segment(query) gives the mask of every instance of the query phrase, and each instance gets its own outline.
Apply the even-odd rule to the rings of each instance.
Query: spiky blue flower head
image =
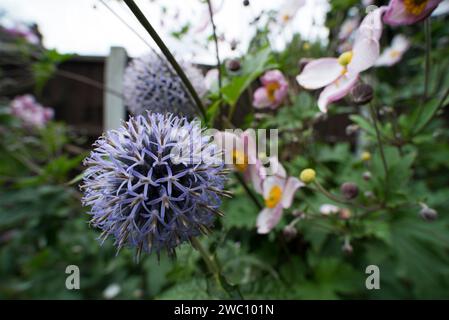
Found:
[[[139,115],[144,114],[147,110],[152,112],[163,113],[168,112],[193,118],[196,111],[195,106],[190,97],[181,80],[165,58],[151,52],[149,54],[133,59],[125,71],[124,78],[124,88],[123,88],[125,103],[132,115]],[[188,78],[200,97],[203,97],[207,91],[203,76],[200,70],[187,62],[181,61],[180,64]]]
[[[150,253],[155,251],[158,255],[165,248],[169,254],[173,254],[176,246],[199,235],[209,233],[216,215],[221,215],[219,208],[221,202],[220,197],[230,195],[223,188],[227,173],[224,167],[220,151],[197,121],[192,121],[169,114],[163,115],[148,112],[145,116],[141,115],[131,118],[118,129],[108,131],[94,143],[95,147],[84,163],[88,167],[85,171],[83,189],[84,193],[83,204],[90,207],[91,223],[103,231],[100,238],[103,242],[109,235],[115,239],[115,245],[119,249],[125,246],[137,248],[138,257],[142,251]]]

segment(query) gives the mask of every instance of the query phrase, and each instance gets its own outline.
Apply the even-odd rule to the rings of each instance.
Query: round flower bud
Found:
[[[370,180],[372,176],[370,172],[368,171],[364,171],[366,172],[363,172],[362,176],[365,181],[369,181]]]
[[[308,63],[312,61],[312,59],[308,58],[301,58],[299,61],[298,65],[299,69],[299,72],[302,72],[304,68]]]
[[[435,220],[438,216],[438,215],[437,211],[433,209],[426,206],[423,206],[419,213],[420,215],[424,220],[431,221]]]
[[[307,184],[308,184],[314,181],[316,177],[316,173],[314,169],[308,168],[309,169],[304,169],[300,174],[300,180]]]
[[[298,218],[303,218],[305,217],[305,213],[303,211],[299,210],[293,210],[292,212],[292,216]]]
[[[345,130],[346,134],[347,135],[351,135],[357,132],[360,128],[359,126],[355,124],[350,124],[352,125],[348,125]]]
[[[232,72],[235,72],[240,70],[241,66],[240,61],[237,59],[231,59],[227,61],[226,65],[228,70]]]
[[[243,3],[244,6],[249,6],[250,5],[250,1],[248,0],[244,0]]]
[[[230,44],[230,48],[232,51],[236,50],[239,43],[236,39],[232,39],[234,40],[231,40]]]
[[[343,253],[344,253],[348,255],[352,254],[353,252],[353,248],[350,242],[349,241],[345,241],[342,247],[342,249]]]
[[[287,225],[283,230],[283,234],[285,238],[287,241],[291,241],[292,239],[296,237],[297,233],[297,231],[295,227],[290,225]]]
[[[364,194],[365,197],[369,199],[374,199],[375,197],[374,193],[371,191],[365,191]]]
[[[172,256],[177,246],[201,234],[207,234],[212,226],[216,215],[221,215],[219,208],[221,201],[219,196],[229,196],[228,192],[224,191],[225,172],[220,150],[205,133],[198,121],[192,121],[169,114],[164,115],[147,113],[146,115],[133,117],[116,130],[110,130],[96,141],[95,148],[84,162],[87,167],[83,180],[83,205],[90,206],[91,224],[103,231],[99,238],[103,241],[110,236],[118,250],[124,247],[136,247],[137,257],[143,252],[159,254],[164,249]]]
[[[366,162],[371,160],[371,153],[367,151],[363,151],[365,152],[362,152],[361,157],[360,157],[362,161]]]
[[[342,220],[347,220],[351,218],[352,214],[352,213],[349,209],[345,208],[342,208],[339,212],[339,218]]]
[[[342,194],[345,199],[350,200],[351,200],[357,197],[359,193],[359,189],[357,185],[355,183],[349,182],[347,182],[342,184],[340,189]]]
[[[373,90],[371,86],[366,84],[360,83],[358,83],[351,89],[350,94],[353,103],[357,105],[364,105],[372,100],[373,96]]]

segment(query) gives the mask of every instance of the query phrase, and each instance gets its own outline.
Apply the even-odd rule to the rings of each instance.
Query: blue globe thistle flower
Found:
[[[95,148],[84,162],[86,169],[82,188],[84,192],[83,205],[90,206],[91,223],[103,231],[100,238],[103,242],[109,236],[113,237],[118,250],[125,246],[137,248],[137,257],[143,251],[148,253],[155,252],[159,255],[161,250],[166,249],[169,255],[173,255],[176,246],[201,234],[208,234],[216,216],[221,214],[219,207],[221,203],[220,196],[230,196],[229,192],[223,190],[227,172],[224,168],[222,157],[219,148],[212,142],[212,138],[204,133],[198,121],[190,122],[186,119],[169,114],[163,115],[148,112],[145,116],[132,117],[117,130],[111,130],[107,132],[94,143]]]
[[[190,97],[181,80],[166,59],[152,52],[144,56],[133,59],[125,71],[124,76],[124,88],[123,88],[125,103],[131,114],[136,115],[144,114],[147,110],[152,112],[163,113],[168,112],[193,118],[196,113],[196,109]],[[207,91],[203,75],[199,69],[188,63],[181,61],[180,64],[195,89],[200,97],[204,97]]]

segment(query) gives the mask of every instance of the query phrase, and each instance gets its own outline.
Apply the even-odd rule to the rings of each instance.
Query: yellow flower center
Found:
[[[265,88],[266,89],[267,95],[270,101],[273,102],[274,102],[276,98],[275,97],[275,93],[277,89],[279,89],[280,86],[279,83],[275,82],[270,82],[272,83],[268,83]]]
[[[289,21],[291,17],[289,16],[291,15],[285,14],[282,16],[282,21],[285,23]]]
[[[248,165],[248,158],[244,153],[237,150],[234,150],[232,153],[233,163],[236,168],[240,171],[243,172],[247,169]]]
[[[400,51],[396,50],[392,50],[390,53],[390,57],[393,58],[398,58],[400,55],[401,54]]]
[[[266,207],[271,208],[273,208],[277,206],[277,205],[280,201],[282,197],[282,188],[277,185],[276,185],[272,187],[268,195],[268,198],[265,199],[265,203]]]
[[[421,14],[426,7],[429,0],[403,0],[404,5],[407,12],[413,15],[417,16]]]
[[[351,62],[353,55],[352,51],[346,51],[339,56],[338,61],[339,64],[345,67]]]

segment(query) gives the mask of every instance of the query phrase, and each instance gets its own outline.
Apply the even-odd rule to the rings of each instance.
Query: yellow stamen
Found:
[[[280,86],[279,83],[275,82],[270,82],[272,83],[268,83],[265,87],[267,93],[268,99],[272,102],[274,102],[276,98],[275,97],[275,93],[277,89],[279,89]]]
[[[416,16],[420,15],[422,13],[426,7],[429,0],[405,0],[403,1],[406,11],[409,13]]]
[[[397,50],[392,50],[390,53],[390,57],[393,58],[398,58],[400,56],[401,52]]]
[[[237,170],[243,172],[247,169],[248,163],[248,157],[244,153],[237,150],[234,150],[232,153],[233,163]]]
[[[291,15],[285,14],[282,16],[282,21],[285,23],[289,21],[291,17],[289,16]]]
[[[338,61],[339,64],[345,67],[351,62],[353,55],[352,51],[346,51],[339,56]]]
[[[280,201],[282,197],[282,188],[277,185],[276,185],[272,187],[268,195],[268,198],[265,199],[265,203],[266,207],[271,208],[273,208],[277,206],[277,205]]]

